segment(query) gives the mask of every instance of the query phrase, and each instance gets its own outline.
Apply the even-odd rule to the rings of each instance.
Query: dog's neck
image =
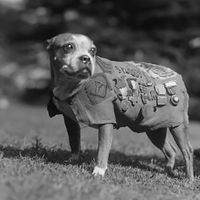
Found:
[[[70,98],[76,94],[81,88],[83,84],[86,80],[80,80],[72,78],[66,78],[66,76],[65,75],[60,73],[56,73],[54,70],[56,66],[55,67],[52,61],[51,64],[51,87],[53,91],[54,96],[58,99],[62,101],[66,100]]]
[[[56,66],[55,67],[52,61],[51,64],[51,71],[52,87],[54,96],[58,99],[62,101],[69,99],[79,92],[78,91],[82,89],[83,84],[89,80],[90,80],[91,77],[87,79],[82,80],[78,79],[70,78],[66,78],[64,74],[58,73],[55,77],[56,72],[54,70]],[[96,64],[94,74],[99,73],[105,72],[105,70],[103,68],[105,64],[105,60],[105,58],[103,62],[99,56],[96,60]],[[106,60],[107,63],[109,61],[107,60]]]
[[[54,83],[53,92],[54,96],[58,99],[62,101],[65,100],[69,99],[70,98],[76,94],[81,88],[83,84],[80,82],[82,81],[78,82],[74,82],[70,79],[66,80],[64,80]]]

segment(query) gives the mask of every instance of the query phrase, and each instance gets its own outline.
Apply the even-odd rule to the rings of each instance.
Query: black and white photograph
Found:
[[[189,200],[200,200],[200,0],[194,0],[54,0],[0,0],[0,200]]]

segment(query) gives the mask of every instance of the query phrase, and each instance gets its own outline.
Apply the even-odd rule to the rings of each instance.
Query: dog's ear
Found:
[[[47,45],[46,43],[46,49],[49,50],[50,50],[54,42],[56,37],[52,37],[54,38],[47,39],[46,41]]]

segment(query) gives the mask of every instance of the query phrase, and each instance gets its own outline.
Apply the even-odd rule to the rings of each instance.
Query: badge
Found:
[[[147,87],[146,87],[142,85],[140,85],[139,88],[140,88],[140,92],[143,93],[147,93],[148,90]]]
[[[128,92],[127,87],[123,87],[125,88],[120,88],[119,90],[122,96],[122,99],[126,99],[127,95],[128,97]]]
[[[164,79],[167,78],[171,77],[177,74],[177,73],[172,70],[171,69],[164,66],[156,65],[157,64],[145,63],[141,63],[141,67],[142,67],[146,70],[147,70],[150,75],[151,73],[151,76],[155,78],[157,77],[164,78]]]
[[[158,95],[165,96],[166,94],[166,90],[163,84],[158,84],[155,86],[155,90]]]
[[[143,103],[143,104],[147,104],[148,96],[147,94],[143,93],[141,95],[141,99]]]
[[[134,91],[136,90],[137,86],[135,79],[129,78],[128,77],[127,81],[129,88]]]
[[[175,88],[177,85],[178,84],[174,81],[170,81],[166,83],[164,83],[164,84],[168,94],[171,95],[175,95],[176,91],[175,93]]]
[[[129,96],[128,99],[130,101],[132,106],[135,106],[136,103],[137,105],[138,101],[138,96]]]
[[[106,98],[108,87],[108,83],[106,78],[104,74],[98,74],[92,78],[87,84],[85,88],[87,95],[91,103],[94,104],[100,103],[102,101]]]
[[[116,93],[120,100],[122,100],[126,98],[128,94],[128,90],[123,76],[120,78],[115,78],[113,79],[114,83],[114,89]]]
[[[152,100],[156,100],[157,99],[157,95],[155,91],[156,90],[152,90],[151,92],[150,90],[150,99]]]
[[[141,84],[149,87],[153,85],[153,83],[151,81],[151,77],[150,79],[149,75],[146,75],[148,74],[143,71],[141,71],[141,72],[143,76],[142,75],[142,80]]]
[[[170,81],[165,83],[164,84],[166,88],[171,88],[177,86],[177,83],[174,81]]]
[[[125,100],[121,102],[121,108],[122,112],[126,112],[130,107],[131,106],[129,101]]]
[[[157,96],[157,105],[159,106],[163,106],[167,104],[167,97],[165,96]]]
[[[117,87],[118,89],[126,87],[126,83],[125,82],[124,77],[119,78],[119,77],[113,79],[116,89]]]
[[[173,94],[170,100],[172,104],[172,105],[177,106],[179,102],[179,100],[178,96],[174,95]]]

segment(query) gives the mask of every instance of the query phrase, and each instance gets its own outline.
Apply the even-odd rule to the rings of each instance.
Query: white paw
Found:
[[[100,176],[104,177],[105,173],[105,172],[107,168],[101,168],[97,166],[95,166],[95,167],[92,174],[95,176],[101,175]]]

